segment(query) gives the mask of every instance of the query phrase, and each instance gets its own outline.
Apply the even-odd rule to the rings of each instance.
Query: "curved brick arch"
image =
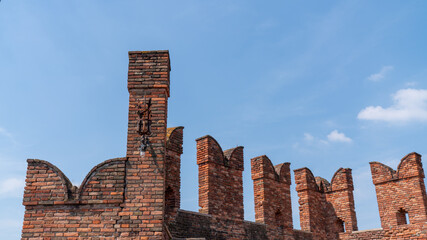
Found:
[[[287,184],[291,184],[290,166],[290,164],[289,162],[285,162],[274,166],[275,172],[277,173],[278,177],[279,180],[282,181],[286,182]]]
[[[123,197],[125,181],[125,164],[126,158],[113,158],[105,161],[95,166],[86,176],[78,190],[77,199],[79,199],[82,204],[89,203],[118,203],[123,201]]]
[[[390,167],[386,165],[379,162],[370,162],[371,171],[372,173],[372,177],[374,184],[375,184],[392,180],[395,177],[396,173],[397,172]]]
[[[421,155],[415,152],[412,152],[403,157],[400,162],[397,168],[396,175],[397,178],[403,178],[408,177],[419,176],[424,177],[424,174],[422,170]]]
[[[24,195],[24,205],[39,205],[60,203],[72,199],[73,195],[72,196],[73,187],[70,181],[61,170],[51,163],[43,160],[35,159],[27,159],[28,164],[27,177]]]
[[[331,179],[331,186],[336,180],[334,179],[336,179],[338,174],[340,174],[345,173],[345,172],[344,168],[340,167],[334,174],[332,178]]]
[[[167,148],[172,146],[169,146],[174,144],[174,139],[178,138],[179,139],[180,137],[182,142],[182,132],[184,128],[183,126],[177,126],[179,127],[175,127],[167,128],[166,141]],[[182,152],[182,147],[181,145],[180,151],[181,149],[181,154]],[[182,143],[180,144],[182,145]]]
[[[232,167],[235,169],[239,169],[243,170],[244,166],[243,159],[243,147],[241,146],[239,146],[234,148],[225,150],[223,153],[225,158],[225,162],[228,164],[226,165]]]
[[[346,189],[350,187],[352,190],[353,188],[353,184],[351,172],[352,170],[349,168],[339,168],[334,174],[331,180],[330,185],[331,185],[330,190],[334,191]]]
[[[251,158],[252,172],[252,179],[254,180],[260,178],[268,178],[276,181],[280,181],[280,177],[276,170],[275,166],[273,165],[271,161],[266,155],[261,155],[263,156],[256,157],[252,159]]]
[[[319,191],[319,187],[317,184],[316,179],[314,175],[310,169],[306,167],[298,169],[296,169],[294,170],[295,176],[295,180],[300,179],[300,177],[303,177],[304,181],[303,180],[304,184],[297,184],[297,190],[298,192],[298,188],[305,189],[309,189],[317,191]]]
[[[425,223],[427,219],[427,197],[425,192],[424,173],[422,166],[420,154],[414,152],[408,154],[401,159],[396,171],[385,165],[377,162],[371,162],[371,172],[377,195],[377,199],[382,228],[395,227],[404,223],[404,214],[399,214],[399,210],[402,209],[407,213],[411,224]]]
[[[243,182],[242,178],[243,164],[243,147],[237,147],[223,152],[221,146],[213,137],[207,135],[196,140],[197,144],[197,163],[199,167],[199,200],[200,212],[214,215],[215,216],[226,216],[234,219],[243,220]]]
[[[216,139],[209,135],[207,135],[196,139],[197,144],[204,142],[208,142],[205,145],[200,148],[204,148],[206,147],[208,149],[199,149],[198,152],[205,154],[209,154],[209,158],[202,157],[204,161],[214,162],[218,164],[220,164],[224,166],[226,165],[225,158],[223,151],[220,145],[217,141]],[[198,165],[199,163],[199,155],[198,157]]]
[[[331,183],[327,180],[324,178],[317,176],[315,178],[317,186],[318,186],[319,190],[319,191],[323,192],[327,192],[331,190]]]

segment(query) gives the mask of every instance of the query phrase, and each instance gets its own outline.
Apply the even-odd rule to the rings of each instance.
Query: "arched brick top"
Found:
[[[183,152],[183,146],[182,148],[183,142],[183,131],[184,127],[180,126],[178,127],[167,128],[166,141],[166,145],[167,149],[177,153],[182,154]]]
[[[234,148],[226,150],[222,153],[224,154],[225,160],[229,166],[243,171],[244,167],[243,158],[243,147],[241,146],[239,146]]]
[[[166,137],[167,144],[168,144],[170,139],[171,139],[171,135],[172,137],[178,130],[182,130],[185,128],[182,126],[177,126],[179,127],[175,127],[167,128],[167,132]]]
[[[394,179],[396,175],[396,171],[394,170],[390,167],[386,165],[379,162],[370,162],[371,171],[372,175],[373,182],[374,184],[378,184],[384,182],[390,181]]]
[[[218,142],[212,136],[208,135],[196,139],[197,145],[198,145],[204,141],[206,141],[208,149],[206,149],[210,157],[207,159],[203,159],[203,162],[207,161],[212,162],[223,165],[228,165],[225,160],[225,157],[222,149]],[[198,164],[202,162],[199,162],[199,156],[198,159]],[[200,150],[198,146],[198,148],[198,153]]]
[[[289,162],[285,162],[285,163],[278,164],[274,166],[275,172],[276,172],[278,176],[280,181],[283,181],[289,184],[291,184],[290,166],[290,164]]]
[[[353,186],[353,183],[351,175],[351,171],[353,171],[349,168],[339,168],[334,174],[331,180],[331,190],[333,191],[351,188],[352,190]]]
[[[67,190],[72,189],[73,186],[71,182],[61,170],[53,164],[47,161],[38,159],[27,159],[28,164],[31,165],[35,165],[40,164],[45,165],[50,169],[57,173],[64,185],[65,186],[67,187]]]
[[[297,186],[296,185],[297,191],[301,190],[305,190],[309,189],[312,190],[319,191],[319,188],[316,182],[314,175],[309,168],[306,167],[297,169],[294,170],[296,182]],[[305,178],[300,178],[303,177]]]
[[[78,199],[80,199],[82,194],[84,191],[87,185],[94,176],[101,170],[105,168],[107,168],[113,165],[115,165],[119,163],[123,163],[128,159],[125,157],[123,158],[116,158],[107,160],[97,165],[93,168],[91,170],[86,176],[79,188],[78,191]]]
[[[321,177],[317,176],[316,178],[315,176],[316,183],[318,187],[320,192],[328,192],[332,190],[331,185],[327,180]]]
[[[252,170],[252,178],[253,180],[261,178],[267,178],[278,181],[280,180],[280,177],[276,170],[271,161],[266,155],[262,155],[251,159],[251,163],[252,167],[251,172]]]
[[[337,180],[335,180],[338,174],[345,174],[345,169],[341,167],[341,168],[338,169],[334,174],[331,180],[331,184],[332,184]]]
[[[72,199],[73,195],[72,192],[74,189],[72,184],[70,181],[61,170],[51,163],[43,160],[35,159],[27,159],[28,164],[27,177],[24,198],[24,205],[51,204]],[[54,189],[48,192],[44,191],[38,191],[38,190],[40,183],[44,183],[48,185],[54,185],[58,184]],[[32,187],[32,183],[37,181],[39,185]],[[52,171],[53,175],[49,174],[49,171]]]
[[[413,152],[406,155],[406,156],[402,158],[397,168],[397,178],[403,178],[416,176],[420,176],[424,178],[424,174],[422,168],[421,155],[415,152]]]

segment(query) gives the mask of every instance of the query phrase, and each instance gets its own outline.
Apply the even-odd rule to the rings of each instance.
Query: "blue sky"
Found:
[[[56,165],[78,186],[93,166],[107,159],[125,155],[128,97],[126,86],[128,50],[170,49],[172,71],[168,126],[184,126],[184,153],[182,157],[182,209],[197,211],[198,190],[195,139],[210,133],[226,149],[241,145],[245,147],[244,195],[245,219],[254,220],[252,181],[250,177],[250,158],[265,154],[276,164],[290,161],[292,169],[308,166],[315,175],[330,179],[339,167],[352,167],[355,187],[355,198],[359,229],[376,228],[380,226],[374,187],[370,176],[369,161],[379,161],[395,168],[403,156],[412,151],[426,153],[425,136],[427,124],[427,78],[426,39],[427,3],[423,1],[295,1],[157,1],[39,1],[1,0],[0,8],[0,239],[15,239],[19,238],[23,216],[22,198],[27,158],[40,158]],[[292,192],[294,227],[299,228],[297,194]]]

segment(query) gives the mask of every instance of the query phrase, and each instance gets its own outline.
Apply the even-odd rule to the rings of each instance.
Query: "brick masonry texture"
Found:
[[[251,172],[254,188],[255,222],[244,221],[242,173],[244,169],[243,146],[223,151],[219,143],[212,136],[205,136],[197,139],[197,164],[199,168],[199,213],[180,209],[181,174],[180,170],[183,140],[183,127],[167,128],[170,62],[168,51],[129,51],[128,89],[129,93],[128,137],[126,157],[107,160],[94,167],[87,175],[79,187],[73,186],[66,176],[54,165],[43,160],[29,159],[23,202],[25,213],[21,239],[27,240],[38,239],[184,239],[239,239],[262,240],[268,239],[305,240],[341,239],[345,240],[366,239],[427,239],[427,201],[421,157],[418,153],[410,153],[402,159],[396,171],[385,165],[377,162],[370,162],[373,181],[376,190],[382,229],[358,231],[353,193],[354,189],[351,168],[339,168],[329,182],[323,178],[314,176],[308,168],[294,169],[296,188],[298,194],[301,231],[293,227],[290,190],[291,184],[290,163],[282,163],[274,166],[266,155],[251,158]],[[144,153],[140,152],[141,137],[138,131],[139,121],[138,108],[146,99],[151,99],[151,125],[150,144]]]

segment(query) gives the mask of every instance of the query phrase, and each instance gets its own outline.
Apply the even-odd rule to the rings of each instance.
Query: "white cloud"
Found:
[[[385,108],[378,106],[369,106],[358,113],[358,119],[369,120],[374,120],[390,122],[399,122],[422,121],[427,121],[427,90],[423,89],[412,89],[402,89],[398,91],[393,96],[393,105],[389,107]]]
[[[310,142],[314,140],[314,138],[311,134],[307,133],[304,133],[304,138],[305,140]]]
[[[325,139],[314,137],[312,134],[308,133],[304,133],[304,139],[306,143],[307,144],[313,146],[317,146],[321,147],[329,144],[332,142],[345,142],[349,143],[352,142],[352,139],[348,137],[343,133],[342,133],[337,130],[334,130],[328,134]],[[300,147],[300,143],[295,143],[292,147],[296,149]]]
[[[9,178],[1,181],[0,184],[0,197],[22,197],[22,196],[24,189],[25,184],[24,177],[20,178]]]
[[[346,134],[342,133],[341,133],[336,130],[333,130],[328,136],[327,134],[327,139],[331,142],[352,142],[352,139],[344,135]]]
[[[382,67],[380,71],[377,73],[373,74],[368,77],[368,80],[375,81],[379,81],[384,78],[386,74],[392,70],[393,70],[393,66],[386,66]]]

